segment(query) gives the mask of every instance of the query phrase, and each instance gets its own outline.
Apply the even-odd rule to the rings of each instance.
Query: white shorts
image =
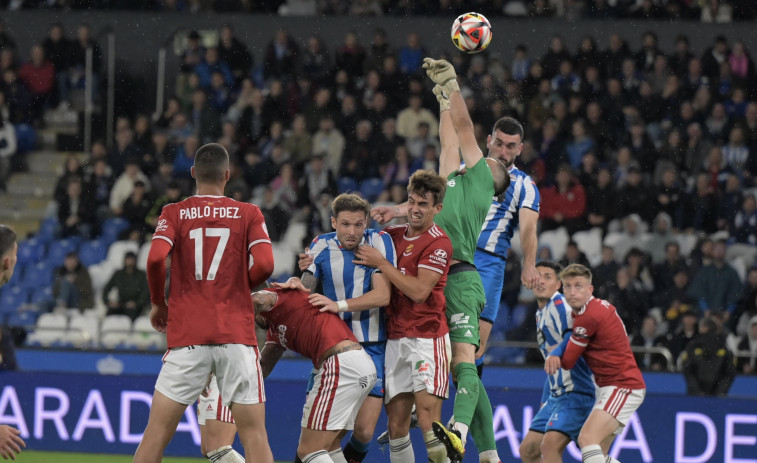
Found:
[[[211,375],[209,382],[200,396],[198,402],[197,412],[199,425],[205,425],[206,420],[216,420],[227,423],[234,423],[234,421],[229,408],[221,403],[221,397],[219,392],[215,375]]]
[[[352,430],[357,413],[363,402],[373,388],[377,378],[376,369],[371,358],[363,349],[344,352],[330,356],[316,372],[312,389],[308,393],[304,407],[301,425],[304,428],[321,431]]]
[[[174,401],[187,405],[193,404],[198,398],[207,384],[211,373],[215,374],[223,405],[227,406],[231,403],[250,404],[265,403],[265,394],[257,347],[238,344],[222,344],[220,345],[196,345],[179,348],[170,348],[163,357],[163,364],[155,386],[156,390]]]
[[[646,389],[636,389],[620,388],[616,386],[607,386],[599,388],[596,402],[593,408],[603,410],[612,415],[621,425],[615,433],[619,432],[627,423],[630,418],[643,402],[646,393]]]
[[[387,341],[385,364],[385,403],[389,403],[392,398],[401,393],[409,392],[413,393],[425,390],[430,394],[446,399],[449,393],[449,373],[451,350],[449,335],[445,334],[442,338],[404,338]]]

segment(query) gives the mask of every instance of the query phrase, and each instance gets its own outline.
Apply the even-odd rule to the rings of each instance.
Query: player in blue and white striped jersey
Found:
[[[391,288],[388,278],[375,268],[354,264],[355,252],[359,246],[370,246],[379,250],[384,258],[396,267],[396,252],[391,236],[386,232],[366,228],[369,222],[370,203],[355,194],[342,194],[333,200],[331,221],[335,232],[320,235],[313,240],[306,255],[302,255],[299,264],[304,272],[300,282],[293,278],[280,287],[303,287],[313,292],[320,281],[322,285],[322,294],[312,293],[309,301],[323,310],[337,313],[345,321],[365,350],[372,358],[376,367],[378,380],[363,404],[356,419],[353,433],[343,451],[346,460],[359,462],[363,460],[369,449],[376,423],[383,407],[384,387],[384,358],[387,335],[384,307],[389,303]],[[332,452],[340,451],[337,446]]]
[[[508,251],[515,231],[520,227],[520,238],[523,257],[523,267],[521,277],[522,284],[531,290],[539,281],[539,275],[535,267],[537,247],[537,226],[540,198],[537,187],[528,175],[514,166],[515,161],[522,151],[524,131],[520,123],[512,117],[503,117],[496,122],[491,134],[487,137],[488,156],[499,160],[507,167],[511,180],[510,186],[503,195],[494,198],[478,239],[474,262],[482,280],[487,300],[479,319],[480,331],[480,345],[476,355],[476,362],[480,377],[488,339],[499,309]]]
[[[580,357],[575,367],[571,370],[560,369],[554,374],[548,376],[544,386],[540,410],[533,418],[529,430],[520,447],[521,460],[525,463],[550,462],[562,462],[562,453],[572,439],[577,442],[579,432],[592,410],[595,399],[595,386],[593,376],[584,359]],[[542,281],[533,289],[539,308],[536,314],[537,338],[540,350],[545,359],[553,349],[572,333],[573,321],[573,311],[559,291],[561,284],[558,275],[562,269],[560,265],[552,262],[543,261],[536,264],[536,268],[540,275]]]

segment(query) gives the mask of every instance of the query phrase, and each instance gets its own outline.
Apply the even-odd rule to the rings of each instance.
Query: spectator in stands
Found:
[[[76,252],[71,250],[66,256],[62,266],[56,269],[55,274],[55,280],[53,288],[53,294],[55,302],[55,306],[61,308],[74,308],[82,310],[94,307],[94,292],[90,275],[86,266],[81,263]]]
[[[406,139],[406,145],[410,154],[413,159],[422,159],[424,156],[424,151],[426,146],[431,145],[435,146],[438,152],[440,148],[438,137],[432,136],[429,124],[426,122],[422,121],[418,123],[417,131],[417,135]]]
[[[233,88],[235,84],[234,77],[231,70],[226,62],[221,60],[218,49],[211,47],[206,50],[202,61],[195,67],[194,72],[199,77],[199,85],[204,89],[209,89],[211,86],[212,77],[214,73],[220,73],[224,85],[228,88]]]
[[[743,243],[753,245],[757,245],[757,201],[754,195],[750,194],[744,197],[742,207],[736,214],[733,222],[732,235],[738,243]]]
[[[574,169],[580,169],[583,158],[586,154],[595,150],[596,146],[595,140],[587,133],[585,120],[579,118],[573,122],[571,131],[572,137],[565,147],[570,165]]]
[[[737,272],[725,259],[726,255],[726,243],[723,239],[714,243],[712,254],[712,263],[701,267],[695,275],[689,293],[692,297],[696,298],[700,309],[707,311],[725,311],[732,314],[741,296],[742,285]]]
[[[379,152],[384,154],[381,158],[389,158],[389,154],[396,154],[397,147],[401,145],[405,146],[405,139],[397,134],[396,120],[393,118],[386,118],[381,125],[381,134],[377,136],[377,149]],[[392,158],[387,160],[387,162],[394,159]]]
[[[604,244],[612,247],[614,256],[619,256],[624,259],[626,255],[632,248],[645,249],[646,245],[646,238],[642,231],[643,222],[641,218],[638,214],[630,214],[622,219],[622,231],[610,234],[606,237]]]
[[[631,347],[655,348],[653,347],[667,347],[666,338],[658,333],[658,323],[656,318],[652,316],[646,316],[643,320],[641,328],[638,334],[633,335],[630,340]],[[668,365],[664,356],[658,353],[640,352],[635,352],[634,355],[636,359],[637,366],[643,370],[664,371]]]
[[[329,52],[322,39],[317,36],[310,36],[307,40],[306,46],[302,56],[302,73],[310,80],[317,84],[325,84],[328,76],[331,70],[331,58]],[[349,76],[345,71],[345,76]]]
[[[708,0],[701,9],[701,21],[704,23],[731,23],[733,19],[733,14],[731,5],[726,2],[722,2],[721,0]]]
[[[121,215],[123,211],[123,206],[125,202],[132,194],[137,181],[141,181],[148,191],[150,190],[150,181],[140,169],[140,163],[138,158],[132,157],[126,161],[124,172],[118,177],[113,186],[110,193],[109,206],[114,215]]]
[[[683,372],[687,385],[687,391],[688,395],[707,396],[726,396],[732,384],[736,373],[736,368],[733,355],[726,345],[724,336],[718,330],[718,325],[711,319],[706,317],[699,322],[699,334],[692,339],[687,345],[683,355]]]
[[[653,207],[653,198],[651,188],[646,184],[639,168],[632,164],[628,169],[628,175],[625,183],[618,191],[616,210],[616,216],[621,217],[631,214],[638,214],[641,219],[648,223],[654,217],[655,213]]]
[[[703,167],[711,147],[711,143],[703,137],[702,127],[700,123],[696,122],[689,124],[686,128],[686,135],[687,139],[684,171],[689,174],[693,174],[699,172]]]
[[[580,250],[576,242],[571,240],[567,243],[564,257],[559,261],[560,265],[564,268],[571,264],[577,263],[585,266],[588,268],[592,268],[585,253]]]
[[[58,215],[62,237],[78,236],[88,240],[93,234],[94,217],[95,211],[88,198],[82,194],[82,180],[78,177],[73,177],[69,179],[66,191],[66,195],[58,199]]]
[[[668,245],[676,240],[676,235],[672,229],[672,218],[666,212],[661,212],[657,214],[653,223],[652,232],[647,236],[645,248],[653,264],[658,264],[664,262],[668,256]]]
[[[66,196],[66,192],[69,181],[71,178],[76,177],[83,180],[84,174],[84,170],[77,154],[73,153],[69,153],[64,162],[64,171],[57,180],[54,191],[54,198],[57,200]]]
[[[418,95],[411,95],[408,100],[408,106],[397,114],[397,134],[402,137],[409,139],[419,136],[419,126],[421,122],[425,122],[429,130],[429,135],[433,137],[438,135],[438,128],[439,124],[435,116],[426,108],[422,107],[422,98]]]
[[[568,165],[563,165],[558,168],[555,178],[555,186],[540,188],[540,194],[542,198],[542,205],[540,216],[543,230],[551,230],[561,227],[565,227],[570,235],[586,226],[586,198],[584,189],[575,178],[572,168]]]
[[[304,116],[298,114],[293,119],[291,129],[284,132],[283,147],[289,153],[297,171],[301,172],[305,165],[311,157],[313,143],[311,133],[307,130]]]
[[[325,164],[324,155],[320,153],[315,153],[305,167],[303,176],[300,178],[297,191],[299,192],[300,200],[300,205],[311,204],[315,204],[323,193],[335,196],[337,192],[336,182],[331,172],[327,169]]]
[[[45,58],[43,46],[38,45],[34,45],[31,49],[30,59],[19,68],[18,77],[21,80],[31,93],[31,104],[30,111],[32,119],[35,125],[39,126],[41,123],[44,109],[50,106],[52,102],[53,93],[55,86],[55,70],[53,64]]]
[[[150,298],[146,275],[144,271],[137,269],[137,257],[135,253],[130,251],[124,255],[124,267],[115,272],[103,289],[103,300],[107,308],[106,316],[111,315],[127,315],[133,320],[144,313],[150,306],[149,300]]]
[[[139,153],[137,146],[133,143],[134,134],[131,128],[123,128],[116,131],[115,139],[115,143],[108,152],[107,157],[108,164],[112,170],[113,175],[117,177],[123,173],[125,166],[125,160],[133,158],[141,158],[141,153]]]
[[[68,48],[66,65],[66,69],[58,81],[61,100],[69,101],[69,91],[72,89],[84,89],[85,83],[86,49],[92,48],[92,94],[95,101],[99,100],[99,72],[102,60],[102,54],[99,45],[91,36],[91,30],[88,25],[82,24],[77,28],[76,39],[71,42]]]
[[[633,247],[629,250],[625,257],[624,262],[625,265],[628,269],[630,278],[632,279],[633,284],[647,294],[651,293],[654,289],[654,283],[648,261],[648,256],[642,249]]]
[[[180,64],[180,73],[186,78],[189,74],[193,73],[195,69],[201,62],[205,54],[205,48],[202,44],[201,38],[199,34],[196,30],[191,30],[187,36],[186,44],[184,49],[181,53]]]
[[[303,111],[308,131],[314,131],[318,127],[319,123],[322,118],[332,116],[332,98],[331,91],[326,88],[320,88],[315,94],[313,98],[312,104]]]
[[[221,135],[221,117],[217,110],[213,108],[209,105],[206,92],[201,89],[196,89],[192,95],[192,100],[191,107],[188,112],[191,123],[195,133],[203,143],[215,142]]]
[[[627,267],[620,267],[617,272],[614,284],[608,287],[606,299],[616,307],[618,313],[624,324],[629,335],[639,331],[643,317],[647,314],[647,297],[642,287],[634,282]]]
[[[250,74],[253,64],[253,57],[247,46],[235,37],[232,25],[225,24],[220,28],[218,50],[220,60],[228,65],[234,78],[234,86],[236,87]]]
[[[270,238],[274,241],[282,239],[286,231],[291,213],[285,209],[277,198],[273,189],[269,186],[265,186],[262,192],[260,199],[254,201],[260,208],[265,220]]]
[[[612,246],[602,245],[601,260],[597,266],[593,268],[593,283],[596,289],[596,293],[598,297],[605,298],[608,292],[609,287],[614,284],[619,265],[615,259]]]
[[[572,58],[569,52],[565,48],[564,39],[560,36],[556,35],[551,37],[548,50],[542,57],[540,61],[544,70],[544,77],[550,79],[558,73],[561,62],[570,62]]]
[[[738,213],[741,209],[744,198],[743,187],[738,175],[730,174],[725,183],[725,188],[720,198],[718,206],[718,230],[730,230]]]
[[[680,247],[674,236],[670,236],[668,240],[664,245],[664,255],[662,260],[655,260],[653,256],[653,268],[652,273],[654,281],[654,286],[657,291],[662,291],[674,285],[674,276],[681,268],[686,269],[686,264],[685,259],[681,256]]]
[[[147,226],[153,229],[157,226],[160,215],[164,206],[184,200],[180,184],[175,181],[171,181],[168,185],[164,195],[159,196],[152,204],[152,206],[145,218],[145,222]]]
[[[750,374],[757,374],[757,315],[754,315],[749,321],[746,335],[742,338],[737,347],[737,369],[739,373]],[[752,356],[750,357],[741,356],[748,353]]]
[[[349,176],[358,181],[368,178],[374,177],[378,174],[378,170],[373,161],[374,161],[377,155],[375,151],[375,138],[372,133],[373,127],[370,121],[363,119],[358,122],[355,128],[354,136],[348,141],[346,150],[342,159],[342,166],[340,170],[340,176]]]
[[[710,183],[710,175],[706,173],[700,173],[695,178],[695,183],[693,189],[689,192],[681,203],[676,215],[676,228],[690,232],[694,230],[710,233],[716,231],[717,221],[717,198]]]
[[[136,180],[131,194],[123,204],[122,209],[121,217],[128,221],[131,230],[136,230],[142,233],[146,232],[146,218],[153,204],[152,198],[149,195],[144,181],[140,180]]]
[[[661,288],[656,288],[652,298],[652,305],[661,310],[665,319],[668,323],[668,332],[673,333],[680,324],[684,313],[697,310],[697,300],[688,294],[690,280],[688,268],[684,264],[680,264],[672,273],[672,283],[668,286]]]
[[[427,53],[421,42],[419,34],[415,32],[412,32],[408,34],[405,45],[401,47],[398,53],[399,64],[399,68],[402,73],[406,75],[410,75],[416,73],[420,68],[424,56],[427,56]]]
[[[295,40],[290,37],[286,30],[282,29],[278,29],[273,40],[266,47],[264,54],[264,75],[266,79],[275,78],[282,80],[284,82],[290,82],[294,80],[294,74],[298,68],[299,60],[299,48]]]
[[[178,148],[176,158],[173,164],[173,174],[174,178],[181,179],[188,182],[191,178],[191,174],[190,170],[194,163],[194,157],[196,152],[200,145],[200,141],[198,137],[194,135],[188,135],[185,139],[182,145]]]
[[[675,216],[679,206],[684,197],[684,192],[679,184],[678,175],[675,167],[671,164],[660,162],[657,169],[662,171],[658,181],[656,182],[653,196],[654,200],[654,204],[650,205],[658,215],[662,213],[666,214],[671,221],[670,226],[672,226],[672,217]]]

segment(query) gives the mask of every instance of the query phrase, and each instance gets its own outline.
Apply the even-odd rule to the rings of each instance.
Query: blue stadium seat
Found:
[[[41,309],[48,309],[54,306],[54,302],[53,289],[52,285],[39,289],[34,291],[31,296],[31,303]]]
[[[363,180],[360,184],[359,190],[361,194],[364,198],[370,202],[372,202],[376,200],[380,194],[384,191],[385,187],[383,180],[379,178],[368,178],[370,179]]]
[[[41,261],[45,254],[45,243],[41,240],[35,237],[21,241],[18,245],[18,256],[17,265],[24,266],[31,263],[36,263]]]
[[[27,290],[20,286],[13,286],[5,289],[0,300],[0,309],[5,315],[16,311],[21,306],[27,303],[29,299]]]
[[[115,217],[106,220],[102,226],[102,238],[106,241],[111,242],[119,240],[119,234],[128,228],[129,228],[129,223],[124,219],[119,217]]]
[[[54,240],[58,234],[60,228],[59,223],[57,217],[48,217],[42,222],[38,231],[35,237],[42,241],[44,243],[48,243]]]
[[[340,193],[354,192],[358,191],[359,186],[357,181],[350,177],[342,177],[338,179],[337,185],[339,194]]]
[[[35,292],[39,291],[51,285],[53,281],[53,268],[45,262],[28,264],[25,268],[24,275],[21,286]]]
[[[58,240],[50,244],[48,251],[47,261],[53,268],[61,266],[65,259],[66,254],[72,251],[76,251],[81,243],[81,239],[77,237],[72,237],[64,239]]]
[[[39,317],[39,312],[35,310],[25,310],[21,311],[18,311],[10,314],[7,319],[6,324],[10,326],[14,326],[25,327],[31,329],[35,326],[36,322]]]
[[[104,240],[96,239],[83,243],[78,251],[80,260],[82,264],[88,267],[101,262],[107,257],[107,245]]]

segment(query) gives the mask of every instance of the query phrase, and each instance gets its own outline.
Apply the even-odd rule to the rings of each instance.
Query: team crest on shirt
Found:
[[[415,245],[412,244],[408,245],[402,255],[405,256],[410,256],[412,253],[414,246]]]
[[[160,219],[156,227],[155,231],[157,232],[161,232],[167,230],[168,226],[167,225],[167,220],[165,219]]]

